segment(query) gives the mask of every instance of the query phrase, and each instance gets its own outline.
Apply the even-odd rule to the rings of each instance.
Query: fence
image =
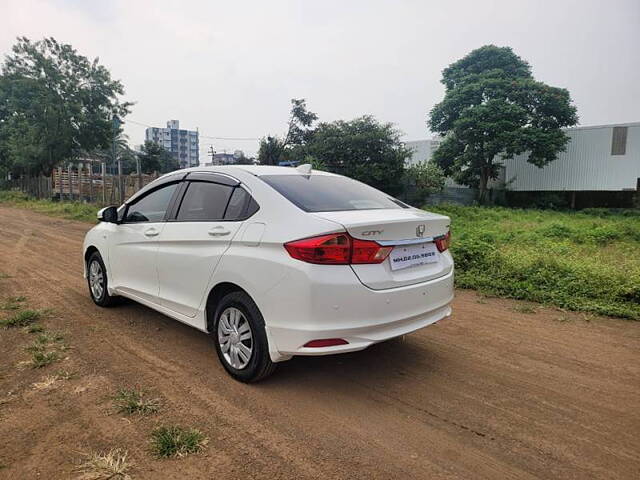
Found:
[[[96,173],[94,166],[81,164],[74,166],[60,167],[53,170],[50,176],[29,177],[25,176],[9,181],[9,188],[18,189],[32,197],[40,199],[65,200],[74,200],[105,204],[115,204],[127,199],[138,190],[158,177],[158,173],[150,174],[132,174],[120,176],[106,173],[106,167],[104,163],[100,165],[100,173]]]

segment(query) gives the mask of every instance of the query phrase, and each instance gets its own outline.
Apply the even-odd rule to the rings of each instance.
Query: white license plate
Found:
[[[389,256],[390,260],[391,269],[396,270],[437,262],[439,259],[439,253],[434,242],[402,246],[395,246]]]

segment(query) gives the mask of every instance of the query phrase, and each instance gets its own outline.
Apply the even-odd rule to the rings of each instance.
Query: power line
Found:
[[[258,141],[260,138],[250,137],[220,137],[204,135],[199,132],[198,131],[200,139],[201,138],[216,140],[241,141]],[[127,122],[146,127],[151,128],[156,128],[151,125],[133,120],[129,119],[125,119],[127,120],[123,120],[123,123],[127,123]]]

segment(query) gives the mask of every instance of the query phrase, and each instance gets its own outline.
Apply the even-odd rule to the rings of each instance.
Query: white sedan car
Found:
[[[198,167],[169,173],[144,187],[119,208],[109,206],[98,213],[99,223],[87,233],[83,248],[85,271],[92,299],[98,306],[110,306],[117,296],[127,297],[211,335],[223,367],[236,379],[246,382],[256,381],[272,373],[277,363],[297,355],[324,355],[362,350],[373,344],[412,332],[450,315],[453,296],[453,260],[448,250],[450,218],[410,207],[389,195],[346,177],[303,167],[241,166]]]

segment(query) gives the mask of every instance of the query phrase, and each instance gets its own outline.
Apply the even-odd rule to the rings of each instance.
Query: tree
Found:
[[[144,173],[151,173],[155,172],[166,173],[179,169],[179,162],[162,146],[152,141],[147,140],[141,148],[141,152],[138,154],[141,166],[141,171]]]
[[[277,137],[271,136],[261,138],[258,154],[258,162],[262,165],[278,165],[283,149],[280,141]]]
[[[440,191],[444,188],[445,178],[444,170],[433,162],[420,162],[409,166],[405,170],[405,178],[409,188],[408,202],[414,204],[419,207],[421,202],[427,197],[432,194]]]
[[[411,155],[400,140],[400,134],[391,123],[380,123],[373,117],[368,115],[349,121],[338,121],[327,123],[320,123],[308,140],[306,146],[308,153],[327,170],[354,178],[392,195],[398,194],[401,190],[405,162]]]
[[[282,139],[275,136],[268,136],[261,139],[258,155],[259,164],[272,165],[276,165],[280,162],[286,160],[295,160],[297,156],[303,155],[303,147],[310,139],[313,134],[312,124],[318,119],[317,115],[307,109],[306,100],[302,99],[291,99],[292,106],[288,123],[287,132]]]
[[[530,65],[514,53],[511,48],[488,45],[473,51],[444,70],[442,81],[446,88],[444,99],[431,110],[428,121],[431,130],[445,136],[433,159],[458,182],[479,189],[479,202],[484,202],[488,180],[497,178],[500,159],[512,158],[516,155],[528,152],[527,161],[541,167],[556,159],[558,153],[564,150],[569,138],[561,129],[577,123],[576,110],[566,89],[552,87],[533,79]]]
[[[254,158],[248,157],[243,153],[245,152],[241,152],[236,162],[236,164],[241,165],[252,165],[255,163]]]
[[[53,37],[34,42],[20,36],[3,64],[0,79],[0,158],[5,169],[18,173],[37,174],[50,172],[52,168],[61,162],[74,159],[81,152],[108,148],[112,135],[112,116],[123,117],[129,112],[130,103],[120,102],[119,97],[125,93],[120,81],[111,79],[109,71],[98,63],[98,58],[92,61],[76,52],[71,45],[58,43]]]

